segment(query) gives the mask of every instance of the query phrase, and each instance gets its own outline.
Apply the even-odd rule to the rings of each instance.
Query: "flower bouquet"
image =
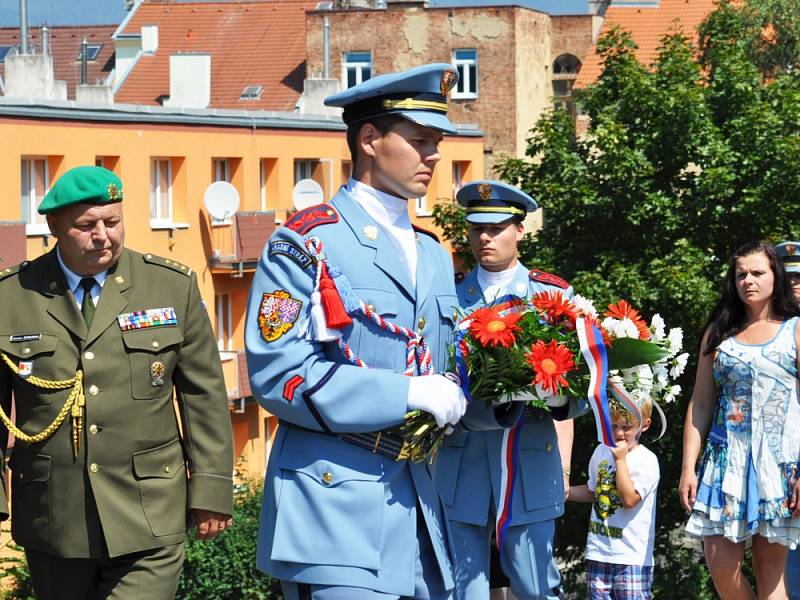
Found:
[[[527,301],[514,296],[507,296],[464,316],[459,323],[450,363],[468,400],[482,402],[488,407],[497,402],[520,400],[535,408],[549,410],[550,406],[573,398],[588,399],[595,413],[600,441],[612,446],[606,389],[612,383],[613,400],[622,401],[648,394],[669,402],[677,395],[680,387],[672,385],[670,378],[679,376],[686,364],[686,355],[679,355],[682,334],[678,328],[666,334],[663,319],[656,314],[649,325],[625,299],[607,307],[602,322],[591,300],[577,295],[570,299],[559,292],[548,291],[536,294]],[[439,448],[445,434],[427,412],[411,411],[401,429],[410,450],[409,459],[420,460],[429,457]]]

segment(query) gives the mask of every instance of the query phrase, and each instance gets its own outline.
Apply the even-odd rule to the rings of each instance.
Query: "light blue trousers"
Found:
[[[553,556],[553,541],[555,530],[555,520],[508,527],[501,559],[502,569],[510,581],[512,591],[518,600],[559,600],[561,591],[561,578]],[[494,523],[491,519],[485,527],[450,521],[455,556],[456,600],[486,600],[490,595],[489,582],[490,546]]]

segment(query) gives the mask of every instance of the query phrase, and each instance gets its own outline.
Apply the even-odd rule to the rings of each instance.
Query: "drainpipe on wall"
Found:
[[[323,18],[323,53],[324,57],[323,70],[323,79],[330,79],[330,47],[329,43],[330,27],[329,18],[326,14]]]

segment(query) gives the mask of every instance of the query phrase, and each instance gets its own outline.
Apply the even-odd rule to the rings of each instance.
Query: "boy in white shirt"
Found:
[[[601,444],[595,450],[590,460],[588,484],[570,487],[569,501],[593,502],[586,552],[589,596],[590,600],[648,600],[652,597],[651,590],[653,578],[653,550],[655,535],[655,513],[656,491],[660,476],[657,456],[638,442],[640,435],[651,425],[652,401],[648,398],[640,404],[640,418],[610,396],[612,427],[616,448],[610,448]]]

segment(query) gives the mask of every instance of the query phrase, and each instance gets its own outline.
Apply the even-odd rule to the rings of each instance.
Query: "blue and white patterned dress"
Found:
[[[800,518],[792,518],[789,503],[800,460],[800,401],[798,381],[796,331],[800,318],[795,317],[784,322],[773,339],[764,344],[744,344],[731,337],[722,342],[714,359],[713,370],[718,396],[712,423],[698,471],[699,483],[696,502],[686,527],[689,533],[699,537],[721,535],[738,544],[756,534],[792,548],[800,544]]]

